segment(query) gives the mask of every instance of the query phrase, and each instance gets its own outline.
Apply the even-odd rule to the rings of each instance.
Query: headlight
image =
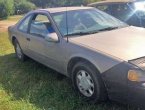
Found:
[[[128,73],[128,78],[130,81],[137,82],[141,82],[145,81],[145,73],[143,71],[139,70],[129,70]]]
[[[135,9],[138,10],[145,10],[145,2],[137,2],[133,5],[135,5]]]

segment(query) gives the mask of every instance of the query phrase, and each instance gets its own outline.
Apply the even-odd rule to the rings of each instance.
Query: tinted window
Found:
[[[23,32],[27,32],[28,30],[29,22],[31,18],[31,16],[29,16],[20,24],[19,29],[19,30]]]
[[[46,15],[39,14],[35,16],[32,20],[30,27],[30,34],[32,34],[36,35],[40,37],[44,37],[48,35],[50,33],[54,32],[54,31],[48,18]]]
[[[141,1],[137,1],[135,2],[127,4],[131,7],[129,8],[133,8],[131,9],[137,11],[134,13],[136,13],[138,17],[143,17],[145,20],[145,10],[144,12],[145,8],[144,0],[143,2]]]
[[[126,22],[126,21],[130,19],[130,18],[133,14],[131,9],[130,8],[127,4],[116,4],[112,5],[112,15],[121,20]]]
[[[109,5],[99,5],[95,7],[98,8],[98,9],[108,13],[109,14],[111,14],[111,6]]]

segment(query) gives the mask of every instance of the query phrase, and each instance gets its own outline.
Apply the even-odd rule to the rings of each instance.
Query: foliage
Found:
[[[65,6],[74,6],[87,5],[89,3],[99,1],[101,0],[29,0],[29,1],[34,3],[36,6],[44,8],[48,7],[52,7]]]
[[[0,18],[7,18],[8,16],[14,14],[12,13],[17,14],[23,14],[28,12],[36,8],[36,6],[41,8],[54,7],[69,6],[77,6],[86,5],[91,2],[99,1],[101,0],[0,0]]]
[[[36,8],[36,6],[32,3],[24,0],[20,0],[20,1],[15,0],[15,14],[23,14],[28,12]]]
[[[14,1],[12,0],[0,0],[0,18],[6,18],[14,13]]]

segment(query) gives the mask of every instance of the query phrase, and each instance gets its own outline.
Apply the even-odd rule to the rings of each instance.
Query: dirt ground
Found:
[[[8,27],[15,24],[17,22],[5,20],[1,20],[3,21],[0,21],[0,32],[2,32],[7,31]]]

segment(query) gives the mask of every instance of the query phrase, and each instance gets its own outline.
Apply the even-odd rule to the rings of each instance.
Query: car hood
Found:
[[[78,45],[84,46],[84,47],[92,49],[95,51],[99,51],[105,54],[119,58],[125,61],[126,61],[138,58],[143,57],[145,56],[145,29],[137,27],[130,26],[128,27],[122,28],[109,31],[100,32],[100,33],[88,35],[82,36],[69,37],[69,41]]]

